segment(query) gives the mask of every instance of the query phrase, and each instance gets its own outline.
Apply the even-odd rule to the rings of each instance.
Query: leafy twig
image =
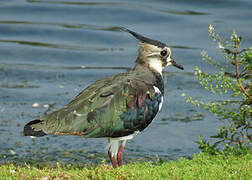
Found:
[[[250,100],[250,103],[252,103],[252,95],[251,97],[243,86],[240,81],[239,68],[239,64],[237,56],[238,52],[237,50],[237,46],[238,46],[236,42],[235,44],[234,53],[233,51],[235,65],[236,77],[237,83],[238,83],[241,90]]]

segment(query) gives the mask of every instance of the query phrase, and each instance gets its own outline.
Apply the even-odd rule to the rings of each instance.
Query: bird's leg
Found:
[[[120,145],[117,155],[117,158],[118,166],[121,166],[122,165],[123,153],[124,146],[122,145]]]
[[[117,166],[116,161],[114,156],[111,156],[111,154],[109,150],[108,153],[110,159],[113,166],[113,168],[117,168]]]
[[[122,140],[117,153],[117,160],[118,166],[121,166],[122,165],[123,155],[123,151],[126,144],[126,141],[128,140]]]

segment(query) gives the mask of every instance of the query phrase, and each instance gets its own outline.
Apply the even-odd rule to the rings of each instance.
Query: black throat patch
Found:
[[[156,78],[156,82],[154,83],[154,87],[155,85],[161,92],[163,96],[164,94],[164,84],[163,77],[161,76],[162,75],[156,72],[153,72],[153,73]]]

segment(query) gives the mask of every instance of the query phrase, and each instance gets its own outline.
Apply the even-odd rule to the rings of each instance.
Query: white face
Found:
[[[148,45],[147,50],[148,63],[150,67],[161,74],[164,67],[167,66],[172,65],[171,51],[170,48],[166,47],[164,48],[160,48],[153,45]]]
[[[163,68],[164,68],[162,63],[163,62],[158,59],[154,57],[153,58],[149,58],[149,66],[157,72],[161,74],[162,74]]]

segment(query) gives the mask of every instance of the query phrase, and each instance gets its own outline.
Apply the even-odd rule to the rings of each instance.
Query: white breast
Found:
[[[161,95],[161,101],[159,105],[159,112],[161,110],[163,103],[163,96]],[[154,86],[153,87],[156,93],[161,94],[161,91],[160,91],[158,87]]]

